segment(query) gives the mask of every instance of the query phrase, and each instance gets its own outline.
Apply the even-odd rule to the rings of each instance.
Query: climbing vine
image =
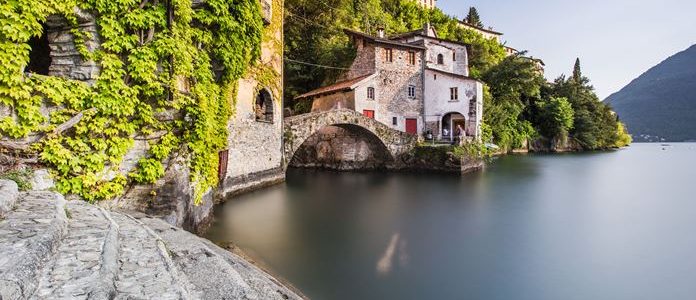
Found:
[[[207,0],[195,7],[190,0],[13,0],[0,5],[0,105],[12,108],[12,116],[0,119],[1,136],[14,139],[43,136],[30,150],[38,153],[41,161],[55,170],[59,192],[76,194],[91,202],[120,195],[128,182],[153,183],[164,174],[163,162],[175,152],[187,155],[198,202],[206,191],[217,184],[218,152],[227,146],[227,122],[232,114],[231,103],[236,97],[236,82],[249,70],[260,55],[263,27],[258,0]],[[42,34],[42,25],[51,15],[63,17],[71,28],[76,48],[85,59],[97,62],[102,70],[93,85],[63,78],[24,74],[24,68],[29,62],[29,40]],[[120,170],[121,161],[137,139],[147,140],[150,145],[147,156],[139,160],[137,168],[125,176]],[[92,49],[84,42],[90,39],[89,33],[80,31],[78,25],[78,13],[89,12],[95,14],[101,45]],[[65,122],[78,116],[80,120],[69,130],[56,133],[55,129]],[[51,107],[48,119],[41,112],[42,107]]]

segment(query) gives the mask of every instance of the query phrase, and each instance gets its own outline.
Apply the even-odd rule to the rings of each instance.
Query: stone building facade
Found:
[[[412,44],[422,45],[427,49],[425,53],[426,59],[424,63],[424,86],[425,90],[423,119],[425,124],[425,132],[431,134],[438,139],[452,140],[462,136],[476,139],[480,138],[483,107],[483,84],[469,77],[469,66],[468,45],[439,38],[435,29],[426,24],[423,29],[395,36],[393,39]]]
[[[261,0],[264,19],[266,25],[260,60],[257,65],[270,71],[274,76],[270,81],[266,78],[257,78],[265,72],[249,72],[249,76],[239,81],[238,93],[234,108],[234,114],[228,125],[228,150],[222,152],[221,156],[227,163],[221,165],[222,184],[219,193],[220,198],[225,198],[248,190],[254,189],[284,180],[283,133],[283,108],[282,104],[283,88],[282,76],[283,72],[283,0]]]
[[[480,125],[482,118],[483,92],[482,83],[468,77],[468,45],[438,38],[436,30],[427,24],[423,29],[386,38],[381,31],[377,37],[349,30],[345,31],[351,38],[357,51],[355,60],[340,82],[304,94],[297,97],[313,99],[312,111],[316,112],[342,108],[355,110],[392,128],[415,135],[433,138],[450,139],[465,137],[476,139],[480,137]]]

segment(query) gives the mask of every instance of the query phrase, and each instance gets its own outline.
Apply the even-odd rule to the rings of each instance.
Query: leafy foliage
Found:
[[[137,137],[159,136],[150,140],[150,154],[138,163],[139,167],[129,177],[136,182],[152,183],[164,173],[162,161],[177,149],[188,153],[198,201],[205,191],[216,184],[217,152],[225,147],[227,138],[226,125],[231,113],[229,100],[234,98],[236,82],[259,56],[263,29],[259,5],[256,0],[208,0],[194,11],[191,0],[171,0],[173,18],[169,21],[165,1],[151,0],[17,0],[0,4],[0,93],[0,104],[13,108],[14,117],[0,119],[0,132],[4,137],[19,138],[36,133],[49,132],[55,126],[81,112],[85,115],[68,134],[47,137],[37,149],[43,162],[55,169],[59,192],[77,194],[91,201],[113,197],[122,193],[129,179],[118,172],[121,161]],[[29,59],[29,38],[42,35],[42,24],[50,14],[65,17],[75,38],[76,47],[85,58],[99,63],[102,70],[93,86],[65,79],[23,74]],[[88,36],[78,28],[76,8],[95,13],[100,30],[101,48],[90,52],[84,42]],[[42,103],[57,108],[47,121],[40,113]],[[176,88],[183,85],[190,85],[189,89]],[[168,115],[181,116],[172,119]]]
[[[514,55],[506,58],[500,63],[491,68],[483,75],[483,79],[490,88],[490,92],[484,91],[484,120],[491,128],[493,141],[504,149],[510,149],[522,146],[524,142],[536,136],[537,132],[531,122],[531,118],[526,115],[531,104],[541,99],[541,89],[545,82],[544,78],[537,72],[534,62],[519,55]]]
[[[568,135],[569,130],[573,128],[574,120],[574,112],[572,106],[568,100],[564,98],[553,98],[553,97],[544,101],[540,101],[536,103],[539,112],[537,120],[539,120],[540,133],[547,137],[556,137],[560,135]]]
[[[28,168],[16,170],[11,170],[4,173],[0,174],[0,179],[9,180],[13,181],[17,184],[19,191],[26,191],[32,189],[32,178],[33,174],[32,170]]]

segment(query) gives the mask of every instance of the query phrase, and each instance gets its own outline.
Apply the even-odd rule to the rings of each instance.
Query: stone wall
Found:
[[[396,117],[401,119],[410,118],[416,119],[418,123],[417,127],[419,133],[423,131],[424,123],[421,117],[423,113],[423,99],[424,95],[423,84],[423,51],[416,49],[395,47],[391,48],[393,52],[393,62],[386,61],[384,54],[384,47],[377,47],[376,67],[379,71],[375,81],[377,85],[376,91],[376,100],[375,119],[385,124],[392,124],[392,118]],[[408,89],[411,85],[416,87],[415,98],[408,97]],[[415,52],[416,58],[416,63],[412,65],[408,60],[409,52]],[[405,131],[405,122],[401,122],[392,128]]]
[[[241,192],[275,183],[284,180],[283,131],[283,43],[283,0],[261,0],[267,5],[271,5],[270,10],[264,9],[264,17],[268,19],[266,26],[259,65],[274,70],[275,78],[259,78],[264,72],[257,73],[251,72],[247,78],[240,80],[237,98],[234,102],[234,115],[228,125],[229,136],[228,143],[228,162],[226,170],[226,175],[217,194],[217,198],[221,200]],[[263,89],[270,91],[273,99],[273,116],[270,121],[257,121],[255,105],[258,93]]]
[[[357,52],[356,57],[351,65],[350,70],[343,75],[339,80],[347,80],[375,73],[376,69],[375,61],[377,53],[376,52],[376,47],[374,43],[368,42],[364,39],[360,38],[354,38],[354,46]]]
[[[368,131],[357,126],[351,127],[346,127],[328,126],[323,128],[306,140],[303,144],[296,152],[290,163],[290,167],[311,168],[319,168],[339,170],[366,170],[385,169],[392,160],[391,156],[386,148],[378,138]]]
[[[285,140],[284,146],[285,156],[290,160],[302,147],[307,140],[312,141],[316,133],[326,127],[333,126],[349,129],[352,133],[358,133],[367,138],[371,135],[377,138],[386,149],[392,158],[388,168],[402,168],[404,155],[407,155],[415,146],[417,142],[417,137],[403,132],[392,129],[382,123],[370,118],[368,118],[359,113],[352,110],[343,109],[324,112],[318,112],[295,116],[286,119],[284,132]]]
[[[59,16],[50,16],[46,22],[47,35],[50,49],[51,63],[48,76],[56,76],[93,83],[99,74],[100,70],[100,66],[94,61],[85,61],[75,47],[74,36],[70,32],[71,28],[67,26],[66,20]],[[99,48],[100,42],[96,22],[94,16],[89,13],[80,10],[76,8],[76,13],[80,31],[88,33],[88,37],[85,41],[85,45],[89,51],[93,51]]]

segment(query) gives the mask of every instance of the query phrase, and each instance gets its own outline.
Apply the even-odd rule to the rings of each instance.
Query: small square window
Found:
[[[392,120],[392,124],[394,125],[398,125],[398,119],[397,117],[393,117]]]
[[[408,94],[409,98],[415,98],[416,96],[416,87],[414,85],[410,85],[408,88]]]
[[[453,87],[451,88],[450,89],[451,97],[450,101],[458,101],[458,89],[457,87]]]

